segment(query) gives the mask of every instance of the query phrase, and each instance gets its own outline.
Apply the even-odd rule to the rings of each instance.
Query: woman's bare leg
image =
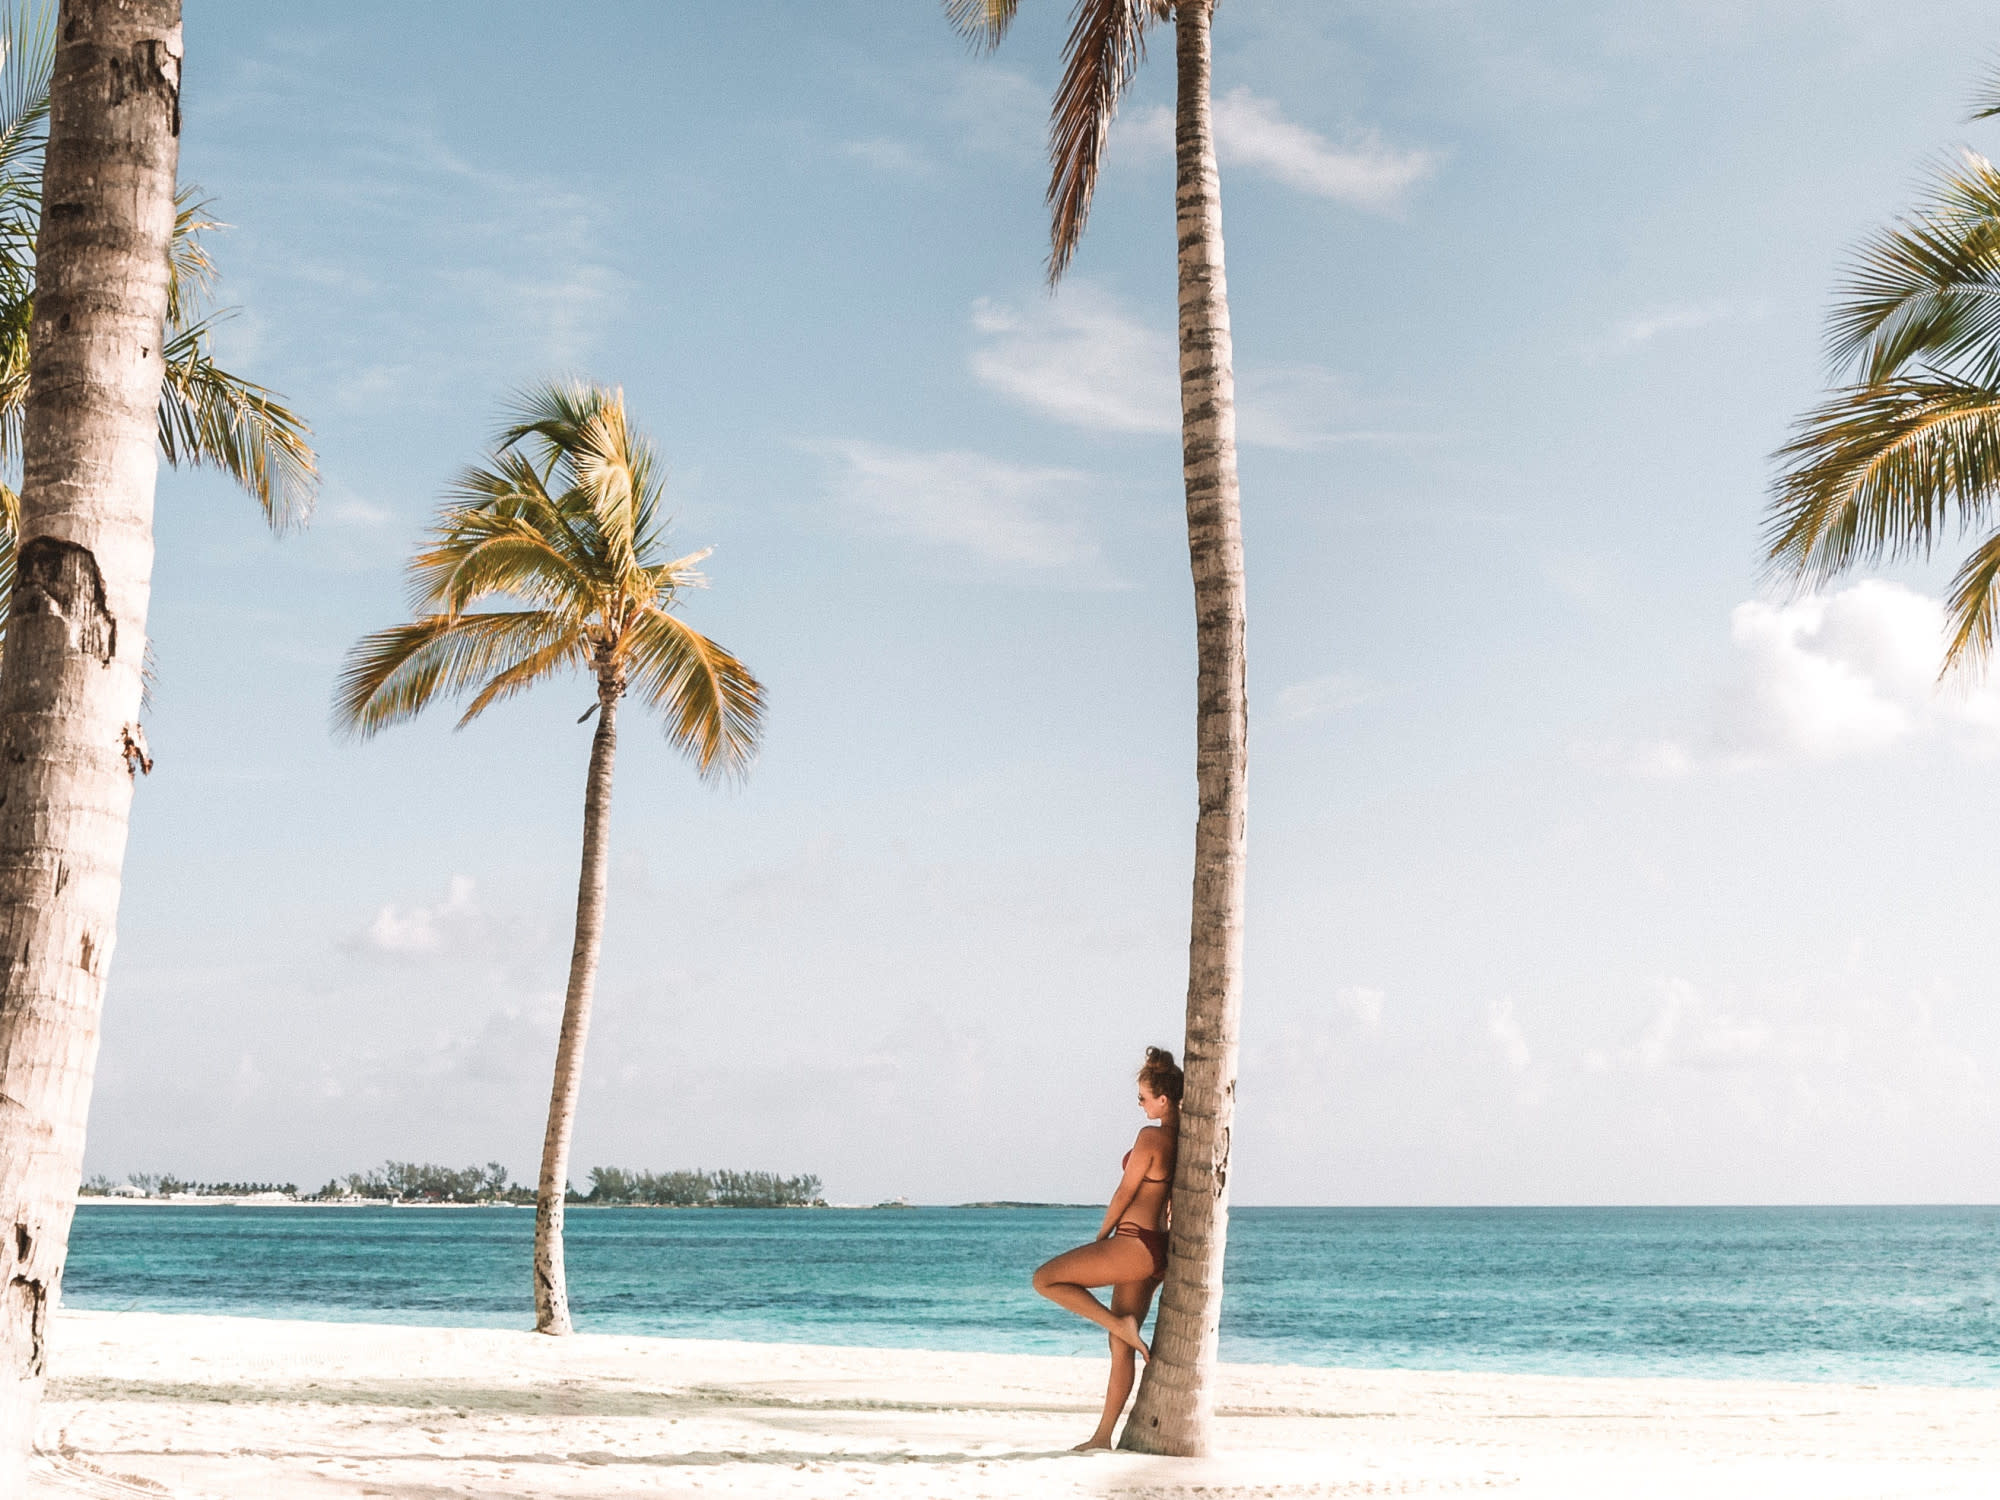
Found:
[[[1091,1437],[1077,1447],[1076,1452],[1111,1448],[1114,1430],[1134,1384],[1137,1351],[1114,1334],[1109,1337],[1111,1365],[1105,1403],[1098,1427]],[[1149,1310],[1156,1282],[1149,1280],[1144,1282],[1118,1284],[1112,1289],[1111,1310],[1114,1316],[1129,1315],[1141,1326]]]
[[[1112,1336],[1148,1358],[1150,1352],[1139,1332],[1138,1319],[1129,1312],[1117,1313],[1100,1302],[1088,1288],[1148,1280],[1152,1270],[1151,1254],[1136,1238],[1115,1235],[1056,1257],[1035,1271],[1033,1285],[1040,1294],[1104,1328]]]

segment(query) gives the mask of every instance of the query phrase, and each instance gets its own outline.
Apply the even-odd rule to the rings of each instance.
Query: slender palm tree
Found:
[[[1886,560],[1928,556],[1951,534],[1984,533],[1956,572],[1946,603],[1948,631],[1944,668],[1983,666],[1993,649],[2000,610],[2000,534],[1993,508],[2000,497],[2000,168],[1968,149],[1937,173],[1924,205],[1866,243],[1840,290],[1828,327],[1829,352],[1841,383],[1803,419],[1784,450],[1767,521],[1767,565],[1774,576],[1799,586],[1817,586],[1854,567]],[[1996,81],[1973,119],[2000,117],[2000,81]]]
[[[410,563],[412,621],[366,636],[351,652],[336,693],[335,724],[363,737],[416,715],[440,695],[472,694],[458,724],[550,677],[580,670],[595,680],[595,726],[586,781],[581,869],[570,970],[539,1176],[533,1274],[538,1332],[570,1333],[562,1235],[569,1153],[603,927],[610,805],[619,703],[630,690],[663,718],[668,736],[707,778],[745,771],[760,738],[765,696],[759,682],[727,651],[690,627],[675,614],[681,592],[703,582],[695,567],[707,553],[664,559],[663,481],[651,443],[629,427],[622,392],[583,384],[549,384],[522,393],[487,465],[467,469],[450,490],[426,544]]]
[[[1185,1076],[1169,1260],[1151,1358],[1120,1444],[1132,1450],[1189,1455],[1207,1453],[1211,1438],[1241,1003],[1247,811],[1247,715],[1245,681],[1245,594],[1236,454],[1233,366],[1210,93],[1212,0],[1077,0],[1051,120],[1051,284],[1060,279],[1081,241],[1114,111],[1143,57],[1147,30],[1160,21],[1175,29],[1179,332],[1184,484],[1197,625],[1197,816],[1186,1010]],[[944,0],[950,20],[977,45],[997,46],[1014,18],[1019,0]]]
[[[0,655],[0,953],[0,1268],[0,1494],[21,1494],[44,1367],[47,1321],[57,1299],[80,1168],[106,970],[112,953],[133,783],[126,757],[138,729],[152,553],[151,534],[178,146],[181,37],[179,0],[64,0],[54,58],[42,200],[59,208],[39,224],[27,395],[22,417],[19,546],[5,653]]]

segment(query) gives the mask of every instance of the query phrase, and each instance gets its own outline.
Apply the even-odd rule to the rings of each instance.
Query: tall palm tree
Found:
[[[26,401],[22,418],[19,546],[6,649],[0,656],[0,953],[0,1265],[0,1494],[21,1494],[44,1367],[47,1322],[57,1298],[80,1167],[106,970],[113,945],[133,782],[127,763],[141,701],[170,242],[175,219],[181,37],[179,0],[64,0],[51,84],[43,200],[59,208],[40,223]]]
[[[1767,563],[1774,576],[1802,586],[1816,586],[1860,564],[1930,555],[1946,534],[1985,533],[1957,570],[1946,603],[1948,634],[1944,667],[1983,666],[1993,649],[2000,610],[2000,534],[1993,508],[2000,496],[2000,168],[1968,149],[1938,173],[1923,205],[1866,244],[1847,277],[1828,324],[1829,353],[1845,381],[1803,419],[1781,457],[1766,528]],[[1996,81],[1973,119],[2000,117],[2000,81]]]
[[[1143,58],[1147,30],[1158,21],[1175,28],[1179,332],[1184,484],[1197,625],[1197,816],[1186,1010],[1185,1085],[1169,1259],[1151,1358],[1120,1444],[1132,1450],[1191,1455],[1208,1452],[1211,1438],[1241,1003],[1247,810],[1247,714],[1245,684],[1245,595],[1236,453],[1233,366],[1210,93],[1212,0],[1078,0],[1051,119],[1051,283],[1060,280],[1081,240],[1110,126],[1121,96]],[[997,46],[1014,18],[1019,0],[944,0],[950,20],[977,45]]]
[[[410,562],[412,621],[366,636],[350,653],[336,695],[336,724],[364,737],[418,714],[440,695],[472,694],[458,724],[547,678],[580,670],[595,680],[597,717],[586,780],[581,868],[571,962],[539,1177],[533,1271],[537,1330],[551,1335],[571,1332],[562,1237],[569,1154],[602,933],[617,713],[628,690],[665,719],[666,733],[706,777],[741,774],[757,749],[765,704],[762,686],[728,651],[691,628],[674,613],[682,591],[703,583],[695,567],[707,553],[664,559],[663,483],[651,443],[629,427],[622,392],[581,384],[548,384],[521,394],[486,466],[467,468],[448,493],[427,544]]]

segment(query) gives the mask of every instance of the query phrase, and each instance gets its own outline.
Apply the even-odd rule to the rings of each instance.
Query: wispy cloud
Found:
[[[1491,1001],[1487,1008],[1485,1029],[1487,1037],[1508,1067],[1516,1071],[1526,1070],[1532,1063],[1533,1055],[1519,1022],[1511,998]]]
[[[1380,1029],[1387,997],[1382,990],[1366,986],[1347,986],[1335,991],[1335,1007],[1362,1030],[1371,1032]]]
[[[1269,177],[1299,191],[1377,213],[1395,213],[1401,209],[1410,190],[1434,172],[1442,157],[1437,151],[1391,146],[1376,129],[1355,129],[1338,141],[1285,117],[1280,105],[1241,86],[1214,102],[1213,117],[1218,158],[1225,167],[1244,169]],[[1157,150],[1172,149],[1175,119],[1169,109],[1157,108],[1136,114],[1127,127],[1133,136]]]
[[[969,360],[973,375],[988,387],[1056,420],[1097,431],[1165,435],[1179,431],[1180,415],[1176,342],[1172,331],[1136,317],[1122,302],[1086,280],[1067,283],[1060,295],[1024,309],[988,298],[975,302],[971,322],[978,341]],[[1380,430],[1345,376],[1313,364],[1252,365],[1239,368],[1237,393],[1240,440],[1247,445],[1304,451],[1351,441],[1406,440],[1411,434]]]
[[[1439,159],[1435,152],[1391,147],[1373,130],[1358,130],[1337,144],[1306,127],[1285,119],[1275,101],[1260,98],[1247,88],[1238,88],[1216,100],[1214,112],[1218,151],[1225,163],[1261,170],[1298,190],[1379,212],[1397,209],[1410,188],[1433,172]]]
[[[933,164],[923,152],[909,142],[887,137],[875,137],[843,142],[839,148],[841,154],[887,174],[909,176],[924,176],[933,172]]]
[[[1616,321],[1586,343],[1586,356],[1596,359],[1644,348],[1665,337],[1720,325],[1735,325],[1758,321],[1770,315],[1770,304],[1760,300],[1716,300],[1657,305]]]
[[[974,304],[972,326],[982,341],[971,357],[971,372],[987,386],[1061,421],[1098,430],[1138,433],[1169,433],[1179,429],[1179,402],[1174,343],[1168,334],[1133,319],[1113,298],[1085,282],[1078,282],[1034,309],[1024,312],[984,298]]]
[[[869,528],[963,557],[1017,577],[1077,587],[1116,587],[1119,582],[1101,558],[1100,546],[1074,512],[1075,498],[1088,476],[1072,469],[1020,465],[975,452],[914,450],[861,441],[841,441],[813,445],[835,463],[830,489],[843,511]]]
[[[1276,710],[1281,720],[1296,722],[1320,718],[1364,702],[1372,695],[1369,684],[1357,675],[1343,672],[1331,674],[1289,685],[1280,691],[1276,700]]]

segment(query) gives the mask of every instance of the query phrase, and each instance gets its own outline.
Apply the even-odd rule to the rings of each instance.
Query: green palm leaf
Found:
[[[281,530],[303,519],[310,509],[317,483],[316,461],[304,421],[270,390],[219,368],[208,349],[209,320],[204,320],[173,334],[164,346],[165,370],[158,412],[159,441],[163,457],[174,467],[219,467],[259,503],[272,527]]]
[[[552,611],[528,610],[433,615],[371,634],[358,643],[340,677],[336,700],[336,725],[363,739],[421,712],[438,698],[488,688],[492,679],[513,673],[525,663],[544,657],[553,647],[575,653],[583,640],[574,619]],[[476,715],[477,707],[462,716],[461,725]]]
[[[1888,380],[1841,391],[1812,413],[1780,456],[1791,464],[1779,479],[1766,534],[1767,554],[1779,573],[1817,585],[1857,563],[1929,554],[1954,510],[1961,530],[1985,521],[2000,479],[2000,390],[1945,378]]]
[[[690,756],[703,776],[741,776],[759,748],[765,700],[761,685],[731,653],[666,611],[648,608],[630,626],[628,663],[631,685],[642,701],[662,715],[670,741]]]
[[[1776,578],[1815,588],[1854,566],[1929,555],[1950,537],[1990,529],[2000,488],[2000,168],[1968,150],[1940,168],[1920,208],[1864,245],[1828,321],[1828,348],[1836,366],[1851,370],[1857,382],[1835,390],[1802,421],[1781,452],[1764,534],[1767,567]],[[1983,664],[1993,648],[2000,534],[1987,534],[1961,566],[1945,603],[1950,630],[1943,667]],[[1987,82],[1975,119],[2000,115],[2000,74]]]

